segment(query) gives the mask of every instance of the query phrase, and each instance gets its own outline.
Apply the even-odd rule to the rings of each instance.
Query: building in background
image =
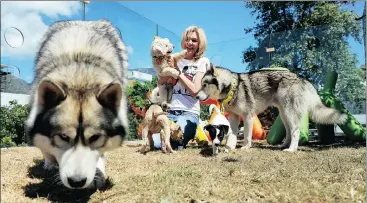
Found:
[[[26,81],[15,76],[8,70],[2,69],[0,75],[1,85],[0,83],[1,106],[5,106],[9,104],[9,101],[17,100],[20,105],[28,104],[30,95],[31,88],[31,84],[27,83]],[[132,69],[128,71],[128,84],[132,84],[136,81],[143,82],[147,82],[151,81],[156,74],[153,68],[141,68],[139,69]]]
[[[18,78],[19,77],[14,76],[15,68],[11,66],[8,67],[7,65],[1,64],[0,75],[0,89],[1,103],[0,101],[1,106],[5,106],[9,104],[9,101],[16,100],[20,104],[25,105],[23,104],[28,104],[29,100],[29,96],[31,89],[31,85],[22,79]]]
[[[128,78],[129,82],[131,80],[136,80],[142,82],[147,82],[152,81],[153,77],[153,75],[134,70],[130,70],[132,71],[128,71]]]

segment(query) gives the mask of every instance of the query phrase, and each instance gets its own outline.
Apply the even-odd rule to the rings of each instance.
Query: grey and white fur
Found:
[[[128,130],[126,92],[128,60],[126,48],[118,31],[110,22],[103,20],[98,21],[63,21],[57,22],[50,26],[41,41],[35,62],[35,78],[33,82],[30,103],[30,113],[26,123],[29,143],[39,148],[45,157],[45,168],[59,165],[60,181],[67,187],[74,189],[93,187],[103,187],[105,183],[105,153],[120,146]]]
[[[209,98],[218,100],[220,102],[224,101],[233,87],[234,92],[233,97],[228,103],[224,103],[224,110],[229,113],[229,121],[234,134],[238,135],[239,116],[243,116],[244,120],[244,140],[242,149],[247,149],[251,147],[252,141],[253,114],[260,113],[265,110],[268,106],[274,106],[278,108],[282,120],[286,129],[286,137],[284,143],[279,147],[285,151],[293,152],[297,151],[300,133],[299,126],[302,116],[308,113],[312,121],[321,124],[341,124],[345,123],[347,119],[347,115],[334,109],[326,107],[322,102],[316,90],[312,84],[306,80],[300,78],[295,74],[286,70],[264,70],[247,73],[235,73],[227,69],[220,67],[214,67],[212,63],[210,67],[206,72],[202,80],[202,90],[198,93],[197,98],[201,100],[205,100]]]

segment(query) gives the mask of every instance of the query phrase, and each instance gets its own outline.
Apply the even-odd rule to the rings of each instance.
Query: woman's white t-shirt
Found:
[[[179,80],[173,88],[173,93],[171,102],[171,106],[170,110],[182,110],[191,112],[200,115],[200,101],[191,95],[190,93]],[[190,60],[182,59],[177,62],[177,66],[182,73],[189,79],[194,82],[196,73],[199,72],[205,73],[209,67],[210,63],[208,58],[203,57],[198,60],[194,62]]]

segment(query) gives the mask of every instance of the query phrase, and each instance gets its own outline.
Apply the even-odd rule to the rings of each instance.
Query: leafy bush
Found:
[[[25,138],[25,122],[27,117],[29,113],[27,105],[18,104],[16,100],[12,100],[14,101],[10,101],[8,106],[2,106],[0,109],[0,113],[1,135],[1,147],[11,147],[20,145],[24,145],[26,141]]]

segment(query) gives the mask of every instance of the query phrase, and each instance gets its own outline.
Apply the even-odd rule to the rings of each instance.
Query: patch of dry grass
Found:
[[[46,172],[41,168],[42,162],[42,156],[38,149],[29,147],[1,151],[1,202],[136,202],[297,202],[366,202],[366,156],[365,147],[339,147],[320,148],[316,146],[301,147],[297,153],[286,153],[267,145],[263,142],[256,142],[254,148],[246,151],[238,150],[227,154],[221,153],[217,157],[205,156],[205,149],[190,148],[175,154],[162,154],[160,150],[143,155],[137,152],[138,147],[122,147],[108,154],[106,172],[110,179],[108,187],[101,191],[72,191],[54,183],[52,178],[58,173],[54,172]]]

